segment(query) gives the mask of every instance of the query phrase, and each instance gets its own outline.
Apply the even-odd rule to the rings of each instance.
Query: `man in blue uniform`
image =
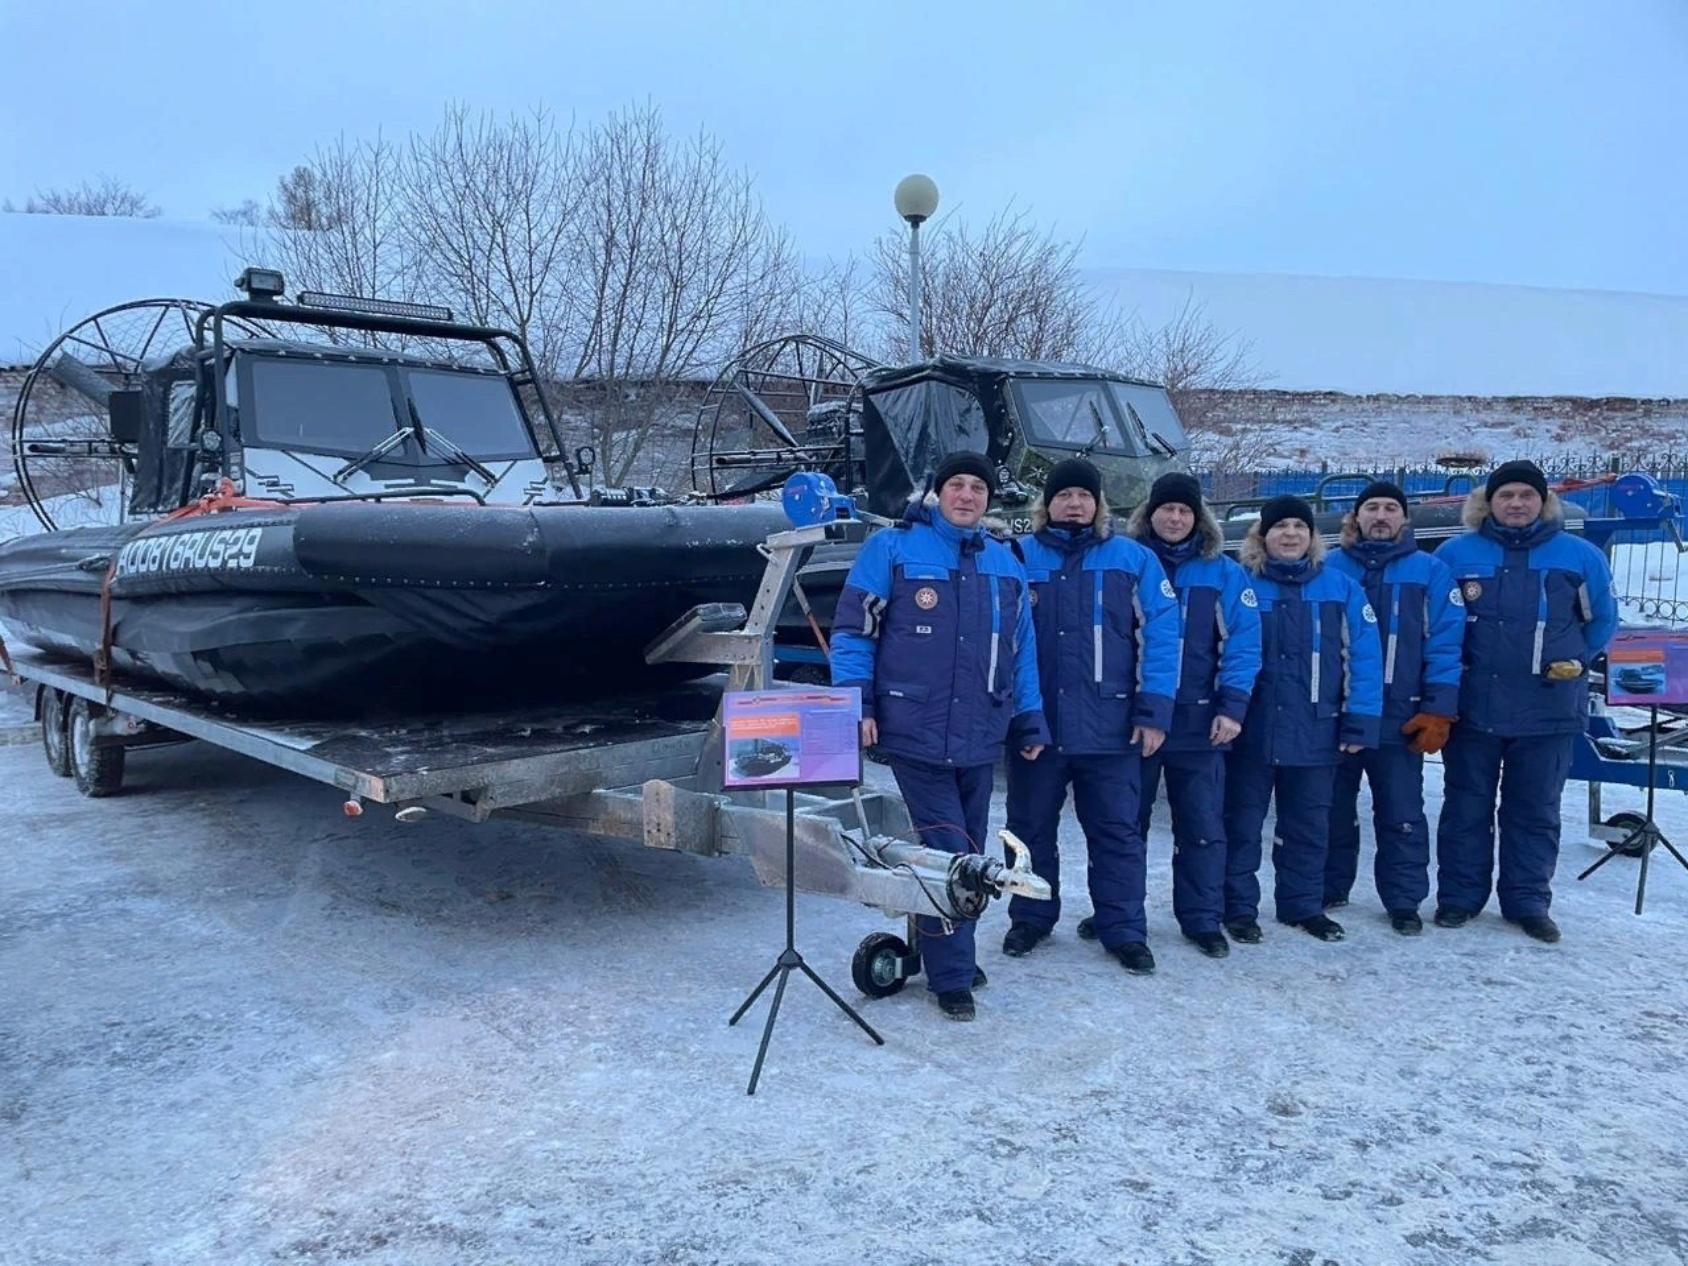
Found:
[[[1465,504],[1466,533],[1444,544],[1437,552],[1461,587],[1467,618],[1459,718],[1444,756],[1446,792],[1438,829],[1437,926],[1459,928],[1483,909],[1494,886],[1503,917],[1540,941],[1557,942],[1561,933],[1548,912],[1560,833],[1560,801],[1576,734],[1586,726],[1589,663],[1605,648],[1618,624],[1610,570],[1600,550],[1563,530],[1562,507],[1533,462],[1513,461],[1499,466]],[[1494,880],[1497,793],[1500,843],[1498,882]]]
[[[1363,490],[1342,526],[1342,547],[1327,565],[1360,583],[1378,620],[1375,630],[1383,651],[1384,709],[1379,746],[1341,757],[1335,779],[1324,892],[1325,909],[1345,906],[1357,874],[1360,836],[1356,799],[1362,774],[1370,781],[1375,839],[1374,885],[1394,929],[1405,936],[1423,933],[1419,907],[1429,892],[1429,833],[1423,807],[1423,756],[1442,750],[1457,714],[1465,613],[1461,595],[1444,563],[1417,548],[1406,493],[1394,483],[1378,480]]]
[[[1358,583],[1325,566],[1311,508],[1300,498],[1285,496],[1268,500],[1241,547],[1240,560],[1252,574],[1262,624],[1262,664],[1242,731],[1226,761],[1225,832],[1228,853],[1224,925],[1235,941],[1251,944],[1262,940],[1258,916],[1262,828],[1269,806],[1276,800],[1274,852],[1276,918],[1326,941],[1341,940],[1344,929],[1323,913],[1324,877],[1334,774],[1339,755],[1376,747],[1382,707],[1382,653],[1372,628],[1377,620]]]
[[[1178,672],[1179,610],[1172,588],[1151,551],[1114,531],[1097,467],[1079,457],[1059,462],[1051,471],[1033,513],[1034,532],[1018,541],[1031,590],[1044,712],[1051,743],[1035,761],[1010,761],[1007,804],[1009,829],[1026,842],[1035,872],[1049,882],[1054,896],[1047,902],[1014,896],[1003,950],[1010,956],[1024,955],[1049,936],[1060,914],[1058,828],[1070,785],[1087,846],[1094,929],[1105,948],[1132,974],[1149,975],[1156,965],[1146,939],[1144,842],[1137,818],[1142,759],[1154,756],[1169,727]]]
[[[1210,958],[1227,957],[1230,948],[1221,928],[1226,860],[1223,816],[1225,755],[1242,728],[1260,665],[1260,623],[1257,600],[1245,570],[1223,554],[1223,530],[1203,500],[1198,480],[1181,472],[1160,476],[1129,522],[1128,533],[1148,546],[1160,561],[1177,595],[1182,617],[1181,661],[1171,727],[1164,745],[1144,760],[1138,826],[1146,839],[1158,786],[1164,775],[1173,831],[1173,908],[1182,933]]]
[[[935,493],[914,504],[898,527],[878,532],[865,542],[847,578],[834,619],[831,665],[833,684],[861,688],[863,746],[876,746],[890,766],[924,844],[951,852],[984,851],[995,766],[1009,738],[1025,760],[1034,760],[1047,739],[1037,680],[1037,655],[1024,570],[1008,546],[987,536],[979,526],[994,490],[995,471],[981,453],[958,452],[942,460],[933,478]],[[975,1018],[972,989],[979,981],[972,921],[959,921],[947,935],[941,920],[922,916],[916,923],[927,980],[945,1016],[961,1021]]]

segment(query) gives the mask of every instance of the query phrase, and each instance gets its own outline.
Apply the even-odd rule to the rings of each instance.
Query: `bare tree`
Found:
[[[26,213],[139,218],[157,218],[162,210],[143,193],[115,177],[103,174],[94,181],[86,181],[74,188],[39,190],[27,200],[21,210]],[[0,210],[14,212],[20,210],[8,200]]]
[[[249,198],[234,206],[215,208],[210,213],[213,221],[221,224],[248,227],[259,227],[264,221],[263,209],[255,199]]]
[[[403,300],[415,297],[416,271],[405,249],[405,210],[401,151],[379,135],[371,142],[349,142],[344,138],[317,150],[310,163],[298,168],[282,181],[268,214],[271,226],[263,245],[268,260],[283,269],[294,291],[309,289]],[[332,340],[390,344],[403,341],[388,336],[358,335],[342,330],[323,331]],[[300,217],[317,227],[301,228]]]

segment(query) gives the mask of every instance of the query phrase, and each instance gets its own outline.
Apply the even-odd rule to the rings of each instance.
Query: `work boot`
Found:
[[[1093,916],[1086,916],[1077,925],[1076,932],[1079,939],[1087,941],[1094,941],[1098,939],[1098,934],[1096,930]]]
[[[988,985],[988,980],[986,974],[982,968],[976,967],[972,985],[972,989],[978,989]]]
[[[1345,933],[1342,925],[1321,914],[1306,919],[1290,921],[1290,925],[1300,928],[1322,941],[1333,942],[1343,940]]]
[[[1014,922],[1005,935],[1002,946],[1003,953],[1012,957],[1021,957],[1027,954],[1050,935],[1049,929],[1023,922]]]
[[[1423,933],[1423,923],[1417,912],[1412,910],[1391,911],[1389,917],[1392,928],[1398,933],[1404,936],[1417,936]]]
[[[1216,959],[1227,957],[1229,953],[1229,945],[1224,935],[1216,930],[1206,932],[1184,932],[1185,938],[1194,943],[1205,956]]]
[[[1554,920],[1546,914],[1523,916],[1511,921],[1516,923],[1525,933],[1533,938],[1548,944],[1558,943],[1561,938],[1561,933]]]
[[[1464,927],[1473,917],[1472,913],[1451,907],[1438,907],[1433,920],[1436,926],[1450,929]]]
[[[1223,925],[1233,941],[1244,944],[1260,944],[1264,937],[1259,923],[1252,918],[1228,921]]]
[[[963,989],[936,993],[936,998],[942,1014],[952,1020],[969,1022],[974,1020],[976,1013],[974,1000],[970,990]]]
[[[1154,974],[1155,962],[1152,952],[1144,942],[1129,942],[1114,948],[1111,952],[1126,970],[1133,975],[1145,975]]]

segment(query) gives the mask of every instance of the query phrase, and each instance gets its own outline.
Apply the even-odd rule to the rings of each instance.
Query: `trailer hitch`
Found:
[[[987,855],[972,853],[955,855],[951,863],[948,878],[949,896],[958,914],[965,918],[978,918],[992,898],[1016,895],[1038,900],[1050,900],[1053,893],[1048,882],[1031,870],[1029,849],[1011,832],[1005,828],[999,832],[1007,858],[1007,862]]]

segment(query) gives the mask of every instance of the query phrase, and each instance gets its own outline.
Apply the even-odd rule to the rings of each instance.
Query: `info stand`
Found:
[[[860,701],[856,688],[772,691],[728,692],[724,704],[724,784],[729,788],[783,789],[785,793],[785,943],[773,966],[727,1022],[734,1026],[778,976],[778,980],[747,1089],[749,1096],[755,1093],[789,976],[799,970],[879,1046],[885,1040],[807,964],[795,945],[795,799],[797,786],[819,783],[855,785],[861,781],[859,733]]]
[[[1649,734],[1645,817],[1617,844],[1608,842],[1608,851],[1577,876],[1581,882],[1618,854],[1640,855],[1640,866],[1634,913],[1642,914],[1651,853],[1656,846],[1665,848],[1687,870],[1688,862],[1662,832],[1655,819],[1659,731],[1659,705],[1688,703],[1688,637],[1679,632],[1656,630],[1621,630],[1607,653],[1607,703],[1613,705],[1649,708]]]

